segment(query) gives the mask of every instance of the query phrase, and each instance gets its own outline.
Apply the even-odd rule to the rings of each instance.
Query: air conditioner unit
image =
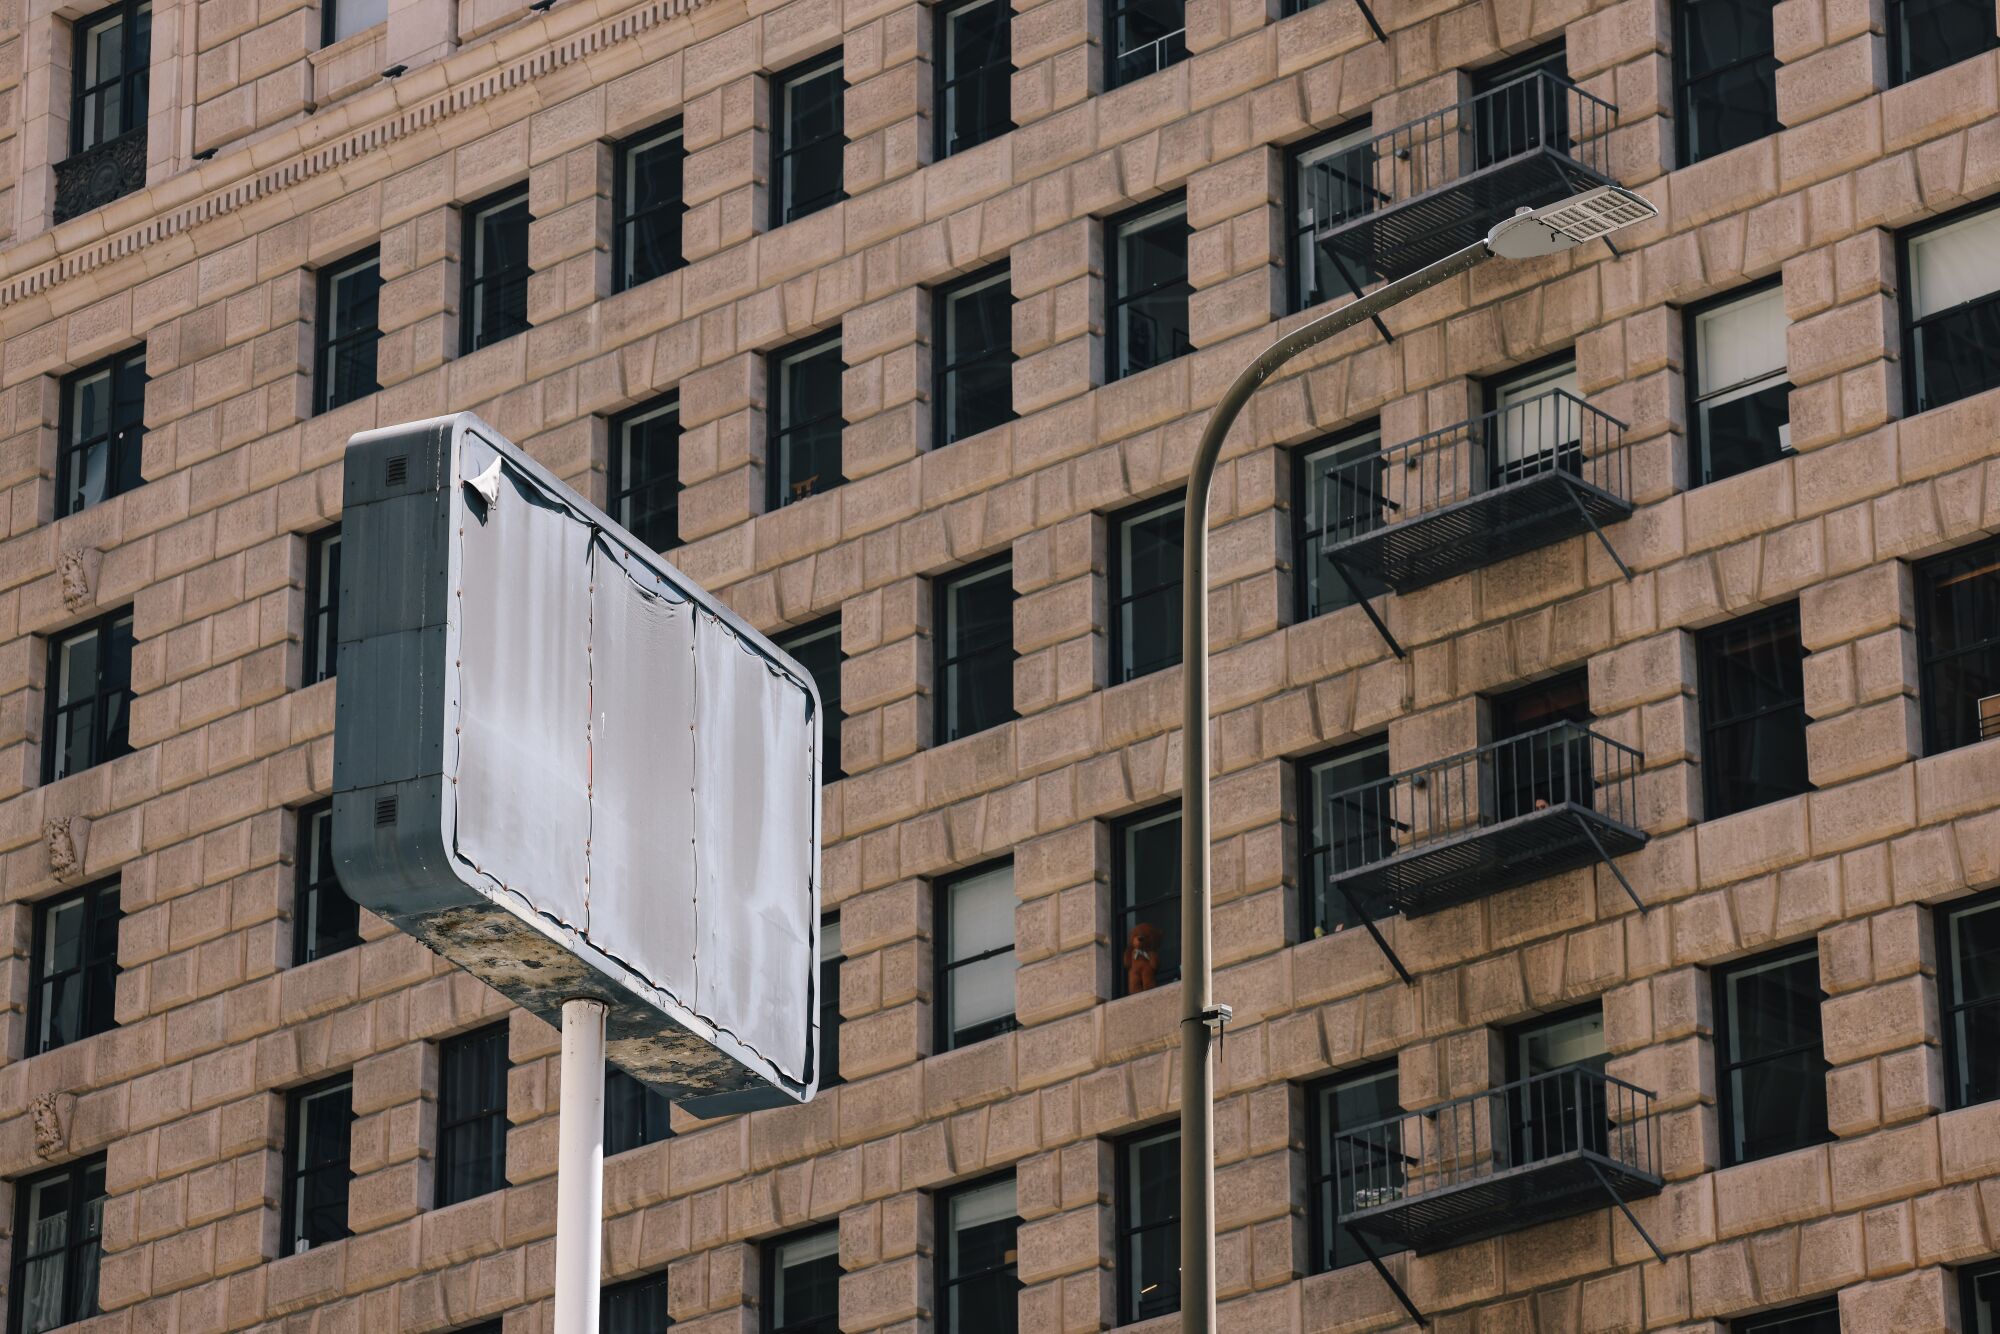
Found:
[[[1983,740],[2000,737],[2000,694],[1994,694],[1979,699],[1976,706],[1979,738]]]

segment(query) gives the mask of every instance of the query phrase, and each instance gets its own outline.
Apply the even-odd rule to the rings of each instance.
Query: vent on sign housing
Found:
[[[375,806],[374,823],[376,827],[394,826],[398,816],[398,797],[393,795],[376,798]]]
[[[393,487],[403,485],[407,478],[407,466],[408,460],[406,455],[395,455],[388,458],[385,465],[385,485]]]
[[[1560,205],[1536,214],[1544,223],[1559,233],[1579,243],[1654,216],[1654,210],[1646,201],[1616,188],[1601,188],[1578,196]]]

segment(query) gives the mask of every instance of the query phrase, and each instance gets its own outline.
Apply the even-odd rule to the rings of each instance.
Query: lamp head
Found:
[[[1495,225],[1486,236],[1487,249],[1495,256],[1510,259],[1536,258],[1565,250],[1657,216],[1658,210],[1639,194],[1616,185],[1602,185],[1538,209],[1525,210]]]

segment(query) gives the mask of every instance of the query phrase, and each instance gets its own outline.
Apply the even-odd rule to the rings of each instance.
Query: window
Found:
[[[1185,60],[1188,55],[1185,38],[1184,0],[1109,0],[1108,88],[1116,88]]]
[[[1011,1334],[1018,1328],[1017,1229],[1016,1183],[1012,1173],[952,1189],[940,1196],[938,1210],[940,1316],[938,1334]]]
[[[381,284],[379,251],[373,248],[319,271],[315,336],[315,411],[329,411],[378,391],[379,295]]]
[[[331,844],[333,825],[332,801],[326,800],[301,809],[298,814],[298,901],[294,919],[294,964],[306,964],[360,944],[359,909],[340,884],[335,869]]]
[[[100,1155],[15,1182],[16,1218],[12,1242],[13,1253],[9,1329],[18,1334],[40,1334],[96,1316],[102,1215],[105,1198],[105,1158]]]
[[[56,518],[70,515],[142,485],[142,442],[144,435],[145,348],[141,345],[65,377],[61,386],[61,422],[56,505]]]
[[[674,1137],[671,1121],[671,1098],[621,1069],[607,1066],[605,1092],[604,1156],[608,1157]]]
[[[1392,1061],[1319,1081],[1306,1090],[1312,1149],[1310,1200],[1314,1240],[1313,1272],[1322,1272],[1362,1262],[1366,1254],[1338,1222],[1341,1213],[1357,1207],[1357,1195],[1366,1200],[1395,1198],[1404,1181],[1404,1164],[1399,1155],[1383,1154],[1378,1161],[1356,1161],[1364,1156],[1361,1143],[1353,1140],[1336,1152],[1336,1136],[1401,1115],[1397,1065]]]
[[[1961,1271],[1962,1322],[1965,1334],[2000,1334],[2000,1261],[1979,1265]]]
[[[1789,397],[1786,356],[1786,322],[1782,288],[1774,282],[1746,295],[1736,294],[1688,311],[1691,422],[1690,487],[1731,477],[1779,459],[1790,452]]]
[[[969,1045],[1016,1028],[1015,892],[1012,862],[1000,862],[968,871],[941,881],[937,891],[935,937],[938,944],[938,1050],[946,1051]]]
[[[810,675],[819,695],[821,714],[821,782],[829,783],[842,777],[841,754],[841,666],[842,662],[840,618],[837,614],[792,630],[773,635],[774,643]]]
[[[74,24],[73,83],[69,150],[73,156],[144,127],[148,116],[151,0],[122,0]]]
[[[1506,1110],[1509,1126],[1511,1164],[1524,1165],[1584,1149],[1607,1152],[1608,1112],[1604,1084],[1593,1080],[1554,1077],[1560,1072],[1579,1068],[1603,1075],[1607,1066],[1601,1004],[1594,1003],[1562,1014],[1539,1019],[1513,1028],[1507,1036],[1508,1079],[1515,1087]]]
[[[1495,819],[1506,820],[1573,802],[1589,808],[1595,791],[1588,740],[1567,729],[1556,730],[1561,723],[1586,724],[1592,719],[1588,696],[1587,670],[1580,669],[1494,699],[1491,711],[1492,733],[1498,745],[1487,752],[1488,784],[1496,802]]]
[[[1338,252],[1323,243],[1324,234],[1365,213],[1387,198],[1375,183],[1376,167],[1371,125],[1364,119],[1302,144],[1293,151],[1291,178],[1294,241],[1291,257],[1294,310],[1302,310],[1348,292],[1357,293],[1373,275],[1353,271]]]
[[[1999,46],[1993,6],[1980,0],[1888,0],[1889,72],[1892,85],[1908,82]]]
[[[530,211],[527,185],[523,184],[499,192],[464,208],[465,233],[461,258],[464,282],[460,314],[461,352],[467,355],[529,328],[527,316]]]
[[[668,1297],[668,1274],[665,1270],[604,1288],[601,1293],[599,1334],[658,1334],[672,1326]]]
[[[1475,96],[1472,131],[1475,170],[1491,166],[1541,148],[1570,154],[1567,64],[1564,43],[1556,42],[1472,73],[1472,90]]]
[[[842,484],[841,434],[843,425],[841,339],[838,329],[770,354],[773,406],[768,464],[767,509],[772,511]]]
[[[940,579],[937,594],[936,623],[939,656],[937,674],[937,744],[943,744],[1015,719],[1013,688],[1013,608],[1015,599],[1010,553]]]
[[[1697,637],[1705,818],[1714,819],[1809,791],[1803,698],[1803,658],[1797,603],[1777,607],[1701,632]]]
[[[283,1254],[295,1254],[351,1235],[348,1223],[348,1204],[351,1179],[350,1150],[352,1118],[352,1075],[346,1075],[295,1091],[288,1097]]]
[[[844,200],[844,74],[840,47],[775,77],[772,110],[776,127],[772,195],[774,229]]]
[[[623,292],[683,266],[683,187],[684,149],[681,123],[677,120],[655,127],[621,143],[617,148],[614,184],[613,291]]]
[[[678,546],[678,499],[681,488],[678,476],[679,423],[677,395],[669,395],[620,414],[610,422],[610,452],[608,472],[609,509],[612,517],[653,551],[663,553]]]
[[[838,1289],[841,1272],[839,1256],[839,1227],[832,1225],[796,1234],[767,1243],[765,1257],[764,1334],[839,1334],[838,1311]]]
[[[1014,128],[1011,113],[1011,4],[1006,0],[958,0],[937,6],[937,155],[938,161],[998,137]]]
[[[331,45],[387,21],[388,0],[328,0],[322,12],[322,45]]]
[[[841,924],[837,913],[822,917],[820,929],[818,990],[819,1046],[818,1052],[819,1076],[818,1087],[822,1090],[844,1083],[840,1070],[840,972],[843,958]]]
[[[1772,134],[1780,128],[1776,104],[1772,0],[1676,0],[1673,34],[1677,98],[1676,113],[1679,165],[1686,166]]]
[[[1822,1031],[1817,941],[1809,939],[1794,946],[1719,970],[1716,976],[1718,1101],[1724,1166],[1765,1158],[1828,1140]]]
[[[1730,1322],[1730,1334],[1841,1334],[1837,1298],[1829,1298],[1809,1304],[1743,1318]]]
[[[1303,621],[1355,604],[1357,596],[1373,598],[1387,591],[1381,581],[1336,565],[1328,554],[1330,548],[1380,527],[1385,520],[1386,497],[1379,425],[1373,423],[1316,441],[1295,451],[1295,516],[1297,617]]]
[[[1484,389],[1489,409],[1493,414],[1487,479],[1490,486],[1499,487],[1557,470],[1580,475],[1582,426],[1578,380],[1573,357],[1566,354],[1488,382]]]
[[[1917,566],[1919,664],[1926,752],[1932,754],[2000,736],[2000,539],[1990,539]]]
[[[306,582],[306,616],[304,629],[302,686],[310,686],[336,676],[340,580],[341,530],[337,524],[309,537]]]
[[[440,1045],[437,1152],[435,1170],[437,1206],[442,1208],[504,1187],[508,1053],[508,1025],[504,1022],[446,1041]]]
[[[1307,841],[1304,859],[1307,879],[1306,927],[1314,938],[1360,925],[1361,919],[1345,896],[1330,887],[1333,875],[1386,859],[1396,853],[1398,822],[1394,819],[1386,736],[1378,734],[1301,763],[1303,816]],[[1372,916],[1384,915],[1380,905],[1361,905]]]
[[[1177,1127],[1140,1133],[1117,1146],[1117,1250],[1114,1257],[1121,1324],[1132,1323],[1179,1310],[1179,1261],[1180,1147]]]
[[[1184,497],[1176,493],[1172,498],[1147,502],[1126,511],[1111,520],[1110,578],[1113,594],[1111,637],[1112,684],[1120,684],[1180,663],[1182,647],[1182,578],[1184,566]]]
[[[27,1055],[41,1054],[116,1027],[115,987],[118,974],[117,951],[121,907],[119,882],[115,879],[52,897],[36,905],[30,986]]]
[[[1909,398],[1914,412],[1926,411],[2000,385],[2000,209],[1987,209],[1909,234],[1904,244],[1905,344]]]
[[[1939,987],[1945,1040],[1947,1107],[1955,1109],[2000,1099],[2000,894],[1988,894],[1978,899],[1938,910]]]
[[[77,629],[54,636],[50,641],[48,706],[43,749],[43,779],[49,783],[130,753],[128,736],[134,615],[129,607],[108,614]]]
[[[1135,815],[1114,825],[1114,851],[1117,905],[1118,996],[1131,995],[1178,981],[1180,963],[1180,815],[1177,807]]]
[[[1156,202],[1108,223],[1111,309],[1107,358],[1111,379],[1115,380],[1161,364],[1190,350],[1188,257],[1189,229],[1184,199],[1177,197],[1165,202]]]
[[[937,445],[941,447],[1014,419],[1012,400],[1012,368],[1015,360],[1011,342],[1012,299],[1009,270],[1002,264],[938,289],[936,314],[937,364],[935,398]]]

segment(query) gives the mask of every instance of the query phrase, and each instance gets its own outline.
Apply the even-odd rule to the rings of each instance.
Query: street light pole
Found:
[[[1494,257],[1521,259],[1555,253],[1657,215],[1646,200],[1617,186],[1604,186],[1502,221],[1484,238],[1302,326],[1262,351],[1232,382],[1212,412],[1191,462],[1184,515],[1182,909],[1181,1279],[1181,1324],[1184,1334],[1212,1334],[1216,1327],[1213,1121],[1215,1036],[1231,1012],[1214,1002],[1210,926],[1210,769],[1208,755],[1208,510],[1214,472],[1226,435],[1255,390],[1284,364],[1302,352]]]

